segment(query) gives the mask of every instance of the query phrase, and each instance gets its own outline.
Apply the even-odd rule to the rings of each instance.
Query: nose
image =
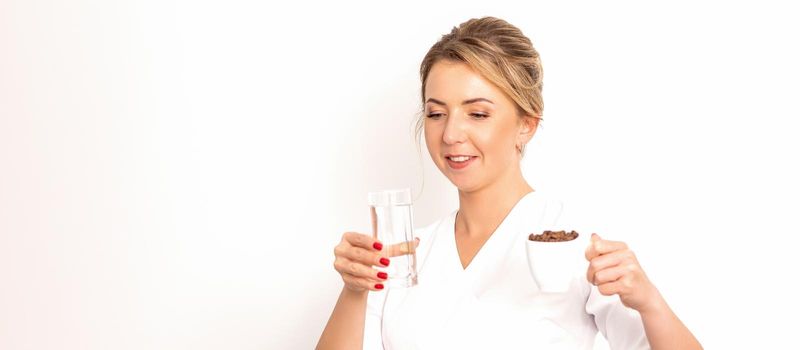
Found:
[[[443,134],[443,141],[446,144],[453,144],[465,142],[466,138],[465,126],[459,113],[453,113],[452,115],[447,117],[445,128]]]

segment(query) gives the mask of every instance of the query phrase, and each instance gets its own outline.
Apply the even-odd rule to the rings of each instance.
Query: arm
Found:
[[[628,308],[638,311],[649,344],[652,349],[702,349],[701,345],[693,335],[670,308],[656,287],[650,282],[632,251],[622,242],[603,240],[594,233],[590,244],[586,251],[586,259],[590,262],[586,277],[589,282],[596,286],[600,294],[607,296],[618,295],[621,302]]]
[[[419,237],[415,240],[413,245],[405,243],[397,243],[384,248],[382,244],[369,236],[352,232],[348,232],[343,235],[342,242],[334,249],[335,259],[334,268],[340,273],[345,284],[330,318],[319,340],[316,349],[363,349],[364,336],[367,314],[370,314],[370,326],[366,330],[375,331],[374,323],[380,321],[375,304],[370,308],[370,291],[379,291],[384,289],[383,281],[389,276],[384,272],[376,270],[371,266],[389,266],[390,260],[387,258],[413,253],[419,244]],[[377,344],[367,344],[371,349],[381,345]],[[380,341],[371,336],[367,341]]]
[[[390,260],[381,255],[384,245],[370,236],[353,232],[347,232],[343,234],[341,242],[335,247],[334,252],[335,257],[334,268],[341,276],[344,282],[344,286],[330,318],[317,344],[317,349],[362,349],[368,297],[369,291],[383,289],[383,281],[387,278],[386,274],[373,268],[377,265],[388,266]],[[387,257],[394,251],[393,247],[389,247]]]
[[[344,286],[331,316],[323,332],[317,345],[316,349],[320,350],[327,349],[362,349],[363,336],[368,292],[367,290],[359,291],[354,291]]]
[[[645,309],[639,310],[648,340],[652,349],[702,349],[701,344],[671,309],[657,290],[658,296],[654,298],[652,306]]]

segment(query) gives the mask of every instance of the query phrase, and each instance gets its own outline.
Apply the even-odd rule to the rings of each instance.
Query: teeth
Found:
[[[471,157],[465,156],[462,156],[458,157],[447,157],[451,160],[457,162],[463,162],[469,159]]]

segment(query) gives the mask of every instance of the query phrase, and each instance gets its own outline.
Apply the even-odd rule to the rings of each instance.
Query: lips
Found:
[[[448,155],[446,158],[446,161],[451,169],[458,170],[464,169],[465,168],[469,166],[477,157],[473,156],[468,156],[470,157],[468,160],[460,162],[456,162],[450,159],[450,157],[458,157],[454,155],[452,156]]]

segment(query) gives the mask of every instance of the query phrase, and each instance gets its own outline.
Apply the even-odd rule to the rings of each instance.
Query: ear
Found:
[[[528,143],[533,137],[538,128],[539,120],[537,116],[523,115],[519,126],[519,130],[517,143],[523,145]]]

